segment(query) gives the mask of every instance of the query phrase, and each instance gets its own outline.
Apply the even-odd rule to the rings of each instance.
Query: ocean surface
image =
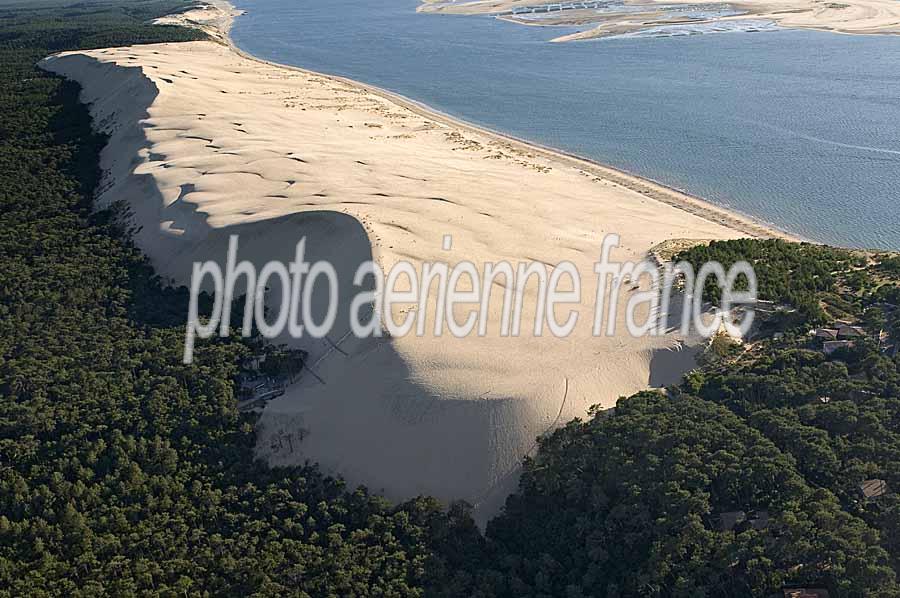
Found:
[[[382,87],[473,123],[578,154],[673,186],[812,240],[844,246],[900,250],[900,36],[857,36],[808,31],[721,32],[695,35],[649,35],[562,44],[547,41],[574,29],[522,26],[489,17],[416,14],[416,0],[236,0],[236,6],[249,12],[237,19],[232,34],[237,46],[261,58],[347,77]]]

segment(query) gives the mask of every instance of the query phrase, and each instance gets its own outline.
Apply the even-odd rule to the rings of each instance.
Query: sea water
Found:
[[[549,43],[574,28],[521,26],[488,16],[458,16],[415,13],[416,0],[236,0],[237,7],[249,12],[236,20],[232,36],[241,48],[261,58],[347,77],[377,85],[479,125],[578,154],[675,187],[812,240],[846,246],[900,250],[900,36],[863,36],[780,29],[755,21],[752,27],[691,27],[626,37],[571,43]]]

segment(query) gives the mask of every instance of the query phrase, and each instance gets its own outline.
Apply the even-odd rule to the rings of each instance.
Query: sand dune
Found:
[[[561,6],[575,4],[571,2],[549,2],[545,0],[463,0],[459,1],[426,0],[418,7],[419,12],[457,14],[497,14],[508,20],[530,25],[597,25],[593,28],[561,36],[552,41],[575,41],[631,32],[672,24],[726,23],[751,18],[771,21],[785,27],[814,29],[855,34],[900,34],[900,4],[894,0],[842,0],[831,2],[816,0],[744,0],[726,4],[742,14],[738,15],[705,16],[701,19],[669,10],[674,5],[691,5],[699,9],[718,10],[724,5],[718,0],[627,0],[616,8],[614,4],[601,10],[576,8],[569,10],[555,9],[535,20],[510,13],[545,5]]]
[[[371,257],[387,270],[400,259],[419,264],[430,261],[572,261],[584,273],[591,274],[605,232],[621,234],[620,259],[640,259],[658,242],[679,238],[715,239],[766,233],[765,228],[659,186],[602,167],[483,132],[348,81],[253,61],[211,41],[72,52],[47,59],[43,67],[79,81],[99,128],[111,135],[101,160],[105,172],[98,203],[125,201],[140,229],[135,239],[162,275],[187,284],[193,260],[224,259],[228,235],[240,233],[240,254],[256,262],[290,258],[298,238],[306,235],[311,261],[321,257],[335,263],[344,286],[358,263]],[[259,452],[272,466],[317,461],[326,469],[399,500],[424,492],[446,500],[465,499],[476,504],[481,520],[495,512],[515,482],[518,467],[539,434],[586,411],[592,404],[612,405],[619,396],[671,380],[681,365],[654,357],[679,345],[678,338],[591,337],[589,315],[595,291],[586,284],[580,309],[584,315],[570,337],[501,338],[493,326],[485,338],[415,337],[356,339],[342,323],[327,339],[291,341],[311,352],[311,372],[266,408],[259,425]],[[441,241],[452,234],[453,250],[443,251]],[[342,292],[341,314],[349,310]]]

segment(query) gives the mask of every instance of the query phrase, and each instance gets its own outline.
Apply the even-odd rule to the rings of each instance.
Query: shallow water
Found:
[[[814,240],[840,245],[900,250],[900,36],[851,36],[809,31],[722,32],[699,35],[644,36],[562,44],[547,43],[569,29],[521,26],[490,17],[417,14],[415,0],[237,0],[237,6],[249,12],[236,21],[232,36],[241,48],[262,58],[356,79],[394,91],[471,122],[576,153],[668,184]]]

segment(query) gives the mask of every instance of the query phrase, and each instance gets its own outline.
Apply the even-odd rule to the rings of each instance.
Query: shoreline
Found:
[[[380,87],[345,77],[272,61],[251,54],[238,47],[230,34],[234,19],[246,12],[236,9],[228,0],[209,0],[209,4],[226,15],[225,27],[217,27],[222,42],[232,51],[243,58],[269,66],[324,78],[357,88],[381,97],[426,118],[509,144],[523,151],[540,154],[547,158],[587,172],[593,175],[666,204],[680,209],[714,223],[728,227],[752,237],[765,238],[777,238],[789,241],[813,243],[817,242],[779,228],[773,224],[731,208],[718,205],[711,201],[642,175],[637,174],[564,150],[521,138],[458,118],[418,101]]]
[[[95,200],[98,207],[123,200],[133,223],[134,241],[162,278],[175,284],[190,284],[194,263],[225,260],[232,235],[240,235],[240,257],[259,269],[272,262],[292,263],[299,240],[306,240],[306,262],[328,261],[337,272],[338,296],[308,299],[315,320],[334,305],[338,324],[325,339],[282,337],[274,340],[308,352],[311,373],[266,406],[257,425],[257,455],[271,466],[295,466],[311,460],[354,485],[364,485],[397,502],[423,493],[447,502],[463,498],[476,505],[476,518],[483,522],[500,509],[535,438],[557,425],[650,387],[673,383],[694,366],[694,337],[675,334],[636,337],[627,334],[624,308],[609,317],[619,334],[592,335],[595,299],[604,289],[593,275],[601,239],[612,232],[621,237],[613,261],[643,262],[661,242],[697,243],[748,236],[737,227],[749,221],[649,182],[463,123],[357,82],[258,60],[229,45],[222,35],[235,11],[201,8],[182,15],[221,23],[215,40],[65,52],[46,58],[40,66],[78,82],[97,129],[109,136],[100,158],[103,178]],[[456,338],[439,334],[356,337],[347,331],[360,285],[352,281],[360,265],[372,260],[386,273],[403,261],[419,273],[424,265],[464,261],[476,264],[567,264],[586,276],[570,308],[578,323],[567,336],[529,333],[511,338],[500,333],[505,291],[493,291],[483,320],[493,323],[487,333]],[[524,288],[521,318],[528,328],[545,309],[537,303],[537,283]],[[391,306],[394,323],[420,308],[420,304]],[[429,283],[423,323],[438,295]],[[457,304],[447,318],[465,319],[466,308]],[[277,279],[268,279],[273,298],[281,291]],[[652,317],[649,306],[641,305],[639,319]],[[629,298],[641,285],[628,285]]]

